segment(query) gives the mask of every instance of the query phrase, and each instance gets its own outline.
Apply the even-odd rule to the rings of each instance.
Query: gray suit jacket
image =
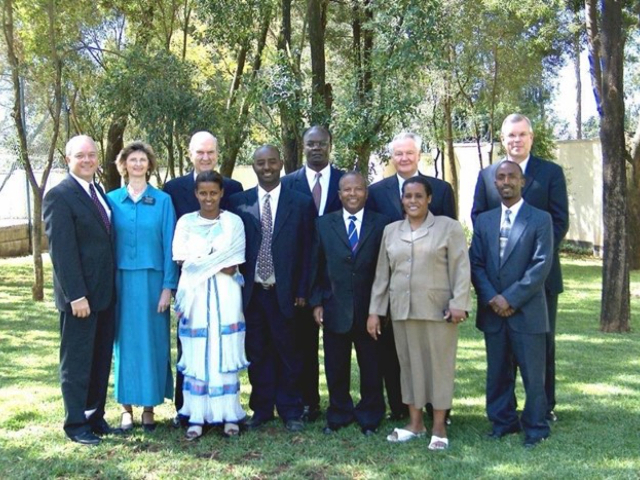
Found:
[[[478,304],[476,323],[477,328],[485,332],[494,333],[500,330],[506,320],[514,331],[525,333],[543,333],[549,331],[544,284],[553,263],[553,234],[551,217],[548,213],[535,208],[524,202],[513,224],[502,259],[499,255],[499,238],[501,215],[501,207],[479,215],[476,221],[470,253],[472,281],[476,291]],[[505,319],[496,314],[488,304],[496,294],[501,294],[516,311],[513,315]]]

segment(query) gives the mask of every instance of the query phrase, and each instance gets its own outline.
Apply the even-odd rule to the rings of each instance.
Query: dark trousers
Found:
[[[275,289],[265,290],[256,284],[245,314],[246,327],[245,348],[250,364],[248,370],[249,378],[252,388],[249,405],[257,419],[267,420],[273,417],[274,405],[283,421],[300,418],[302,414],[302,401],[298,386],[300,371],[299,355],[294,340],[293,319],[285,317],[280,310]]]
[[[558,295],[547,292],[546,295],[549,325],[550,329],[546,336],[546,361],[545,384],[545,388],[547,403],[547,410],[548,412],[554,409],[556,404],[555,387],[555,340],[556,322],[558,302]]]
[[[380,338],[381,346],[380,345],[382,374],[386,391],[389,408],[394,415],[405,416],[408,414],[408,407],[402,402],[402,397],[400,381],[400,366],[396,349],[392,325],[392,321],[383,322],[382,331]]]
[[[332,427],[339,427],[350,423],[355,419],[362,428],[376,429],[383,417],[385,408],[382,390],[382,379],[379,364],[379,344],[369,336],[364,328],[353,327],[351,331],[344,333],[336,333],[323,329],[325,371],[329,392],[329,407],[327,411],[327,424]],[[351,354],[352,343],[355,347],[360,374],[360,400],[355,408],[350,394]]]
[[[319,390],[319,360],[318,356],[319,344],[319,328],[313,318],[312,309],[308,307],[296,308],[295,329],[295,341],[301,352],[301,365],[300,388],[303,405],[309,406],[311,410],[318,409],[320,401]]]
[[[60,312],[60,330],[61,334],[60,355],[60,380],[65,412],[64,430],[68,436],[77,435],[85,431],[91,431],[92,427],[100,424],[103,420],[112,356],[115,328],[114,311],[112,307],[103,311],[91,313],[89,317],[81,319],[73,316],[70,312]],[[91,410],[96,410],[87,420],[85,412]]]
[[[545,374],[545,351],[546,333],[528,334],[516,332],[505,322],[502,329],[496,333],[485,333],[485,340],[487,359],[487,386],[486,401],[488,418],[492,423],[494,432],[503,433],[522,427],[528,437],[537,438],[549,436],[549,425],[545,418],[547,410],[544,380]],[[519,367],[523,380],[526,398],[521,418],[517,417],[515,399],[515,364]]]

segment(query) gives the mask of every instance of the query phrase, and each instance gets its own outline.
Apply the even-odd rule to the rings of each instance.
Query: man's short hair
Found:
[[[517,113],[512,113],[505,118],[502,124],[501,129],[501,135],[504,130],[505,126],[510,123],[518,123],[524,120],[528,124],[530,133],[534,133],[533,132],[532,124],[529,118],[524,115]]]
[[[391,156],[394,152],[394,144],[399,141],[407,139],[413,140],[419,153],[421,152],[422,142],[422,138],[418,134],[408,131],[403,131],[395,136],[392,140],[388,145],[388,151]]]
[[[93,138],[87,135],[81,134],[82,135],[77,135],[69,139],[65,146],[65,154],[66,158],[71,156],[73,147],[75,143],[81,140],[88,140],[92,142],[97,147]]]

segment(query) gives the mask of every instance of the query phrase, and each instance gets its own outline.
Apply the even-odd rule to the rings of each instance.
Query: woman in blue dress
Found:
[[[148,178],[156,167],[155,155],[150,146],[141,142],[133,142],[124,148],[116,161],[118,169],[125,180],[125,186],[108,194],[115,228],[117,269],[116,276],[117,301],[116,310],[116,330],[114,346],[114,379],[116,400],[122,405],[121,428],[126,431],[133,428],[133,405],[144,407],[141,420],[144,430],[148,432],[155,430],[154,406],[162,404],[165,398],[171,399],[173,395],[173,381],[170,356],[170,311],[171,291],[177,287],[178,277],[177,265],[172,261],[172,245],[174,228],[177,223],[170,196],[148,184]]]

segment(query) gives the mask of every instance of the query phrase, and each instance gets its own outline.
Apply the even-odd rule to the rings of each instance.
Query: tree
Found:
[[[602,293],[602,302],[600,318],[600,329],[605,332],[626,332],[630,330],[630,309],[629,266],[627,228],[627,186],[624,126],[625,107],[624,102],[623,72],[625,38],[623,30],[623,5],[621,0],[601,0],[601,8],[599,12],[596,0],[585,0],[585,16],[591,62],[591,78],[595,93],[600,119],[600,139],[602,147],[603,165],[603,199],[604,247]]]
[[[59,14],[68,16],[70,12],[59,12],[57,2],[49,0],[16,4],[13,0],[5,0],[2,11],[3,29],[13,90],[13,106],[12,115],[16,131],[21,162],[25,169],[34,200],[33,205],[33,223],[31,234],[34,274],[34,282],[32,286],[32,298],[37,301],[42,301],[44,297],[44,272],[42,260],[42,203],[45,187],[57,152],[63,96],[63,81],[64,55],[69,46],[63,39],[66,35],[59,23]],[[32,86],[35,96],[39,94],[50,129],[50,136],[40,182],[36,177],[34,169],[34,161],[28,139],[28,129],[25,99],[25,83]],[[30,38],[29,33],[39,30],[43,35]],[[16,14],[20,28],[20,33],[16,28]]]

